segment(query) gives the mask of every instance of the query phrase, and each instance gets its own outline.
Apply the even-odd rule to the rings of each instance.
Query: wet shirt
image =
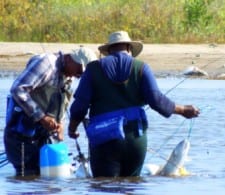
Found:
[[[37,103],[32,99],[30,93],[37,88],[42,87],[46,85],[56,86],[56,88],[59,84],[59,68],[61,63],[62,65],[62,55],[60,52],[59,55],[50,54],[46,54],[38,55],[33,57],[29,60],[25,69],[24,70],[17,78],[14,82],[12,86],[10,91],[12,96],[13,96],[16,101],[23,109],[28,116],[31,116],[34,121],[38,121],[39,120],[45,115],[43,110],[41,110]]]
[[[143,64],[141,86],[141,92],[144,99],[146,103],[153,109],[158,112],[165,117],[169,117],[174,111],[175,104],[160,91],[157,84],[153,73],[150,68],[148,64]],[[107,76],[112,82],[122,82],[128,79],[131,71],[132,64],[133,58],[126,53],[118,52],[113,54],[99,60],[99,62],[104,72]],[[82,120],[87,113],[91,99],[93,91],[91,85],[92,75],[90,71],[87,66],[86,70],[83,74],[77,89],[74,95],[75,100],[71,106],[71,118],[78,120]]]

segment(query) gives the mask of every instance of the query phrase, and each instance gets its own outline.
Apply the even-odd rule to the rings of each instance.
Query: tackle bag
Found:
[[[123,132],[124,117],[118,116],[120,117],[116,117],[108,119],[102,121],[94,120],[90,120],[90,122],[87,128],[86,129],[86,133],[89,140],[90,146],[92,146],[94,147],[112,140],[119,139],[119,140],[123,140],[125,137],[124,130]]]
[[[125,135],[123,127],[127,124],[128,121],[137,120],[138,122],[138,132],[139,136],[143,136],[143,131],[142,122],[144,123],[147,128],[147,120],[145,112],[143,108],[138,106],[136,107],[131,107],[114,111],[113,112],[109,112],[91,117],[88,124],[86,128],[86,133],[89,140],[90,146],[96,146],[104,143],[114,139],[122,140],[125,139]]]

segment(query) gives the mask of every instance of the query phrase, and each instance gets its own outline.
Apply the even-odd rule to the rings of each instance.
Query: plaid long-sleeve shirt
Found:
[[[33,57],[28,61],[27,66],[21,74],[17,78],[14,82],[10,90],[11,94],[15,100],[28,116],[31,116],[34,121],[39,121],[45,114],[43,110],[39,106],[31,97],[30,93],[37,88],[43,87],[47,85],[59,87],[59,80],[60,68],[62,61],[61,59],[63,54],[59,53],[60,54],[46,54],[38,55]]]

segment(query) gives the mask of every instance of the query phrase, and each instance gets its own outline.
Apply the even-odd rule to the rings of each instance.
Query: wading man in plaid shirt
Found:
[[[7,104],[6,125],[4,133],[4,141],[7,157],[14,167],[16,171],[16,176],[33,175],[40,175],[39,160],[40,149],[46,142],[48,144],[49,136],[54,134],[56,139],[60,141],[63,140],[63,117],[70,100],[71,94],[71,78],[74,77],[79,78],[83,72],[86,65],[91,61],[96,59],[95,53],[91,50],[85,47],[81,47],[68,54],[64,54],[60,52],[56,54],[43,54],[32,57],[28,62],[26,67],[14,82],[10,90],[10,95],[7,100]]]

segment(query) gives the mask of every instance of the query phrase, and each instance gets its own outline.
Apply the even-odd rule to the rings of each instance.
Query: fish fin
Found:
[[[179,175],[182,176],[186,176],[190,175],[190,172],[187,171],[185,167],[180,167],[179,170]]]

